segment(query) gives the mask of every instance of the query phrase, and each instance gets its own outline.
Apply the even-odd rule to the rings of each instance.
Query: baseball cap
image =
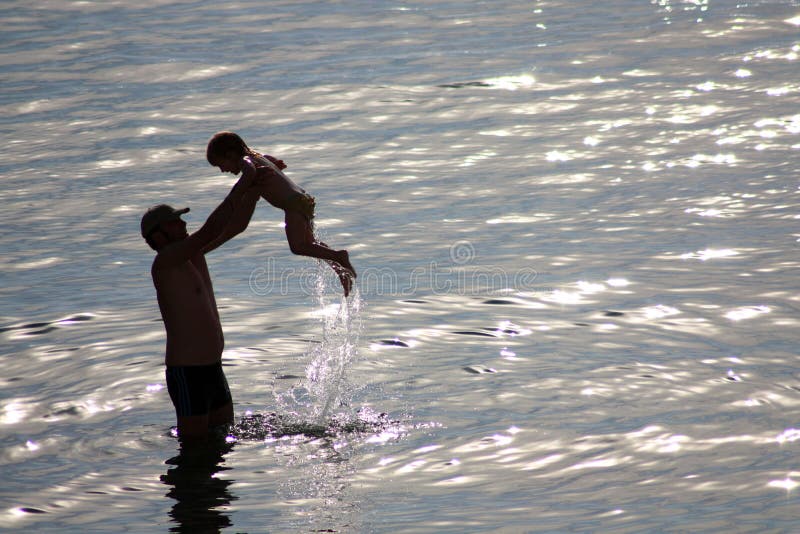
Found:
[[[188,207],[177,210],[170,206],[165,204],[159,204],[148,209],[141,219],[141,235],[146,239],[162,222],[166,222],[171,220],[178,219],[181,215],[191,211]]]

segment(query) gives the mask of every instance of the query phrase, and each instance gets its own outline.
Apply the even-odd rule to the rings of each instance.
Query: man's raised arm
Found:
[[[249,188],[254,184],[255,176],[251,173],[244,173],[224,199],[209,216],[201,228],[182,241],[174,243],[162,249],[156,257],[153,268],[160,268],[178,265],[189,260],[198,253],[202,253],[206,247],[220,236],[223,232]],[[254,208],[255,202],[252,202]]]
[[[223,231],[214,239],[203,247],[204,254],[214,250],[245,230],[248,226],[255,209],[256,204],[260,197],[258,190],[254,187],[250,187],[245,193],[234,209],[234,213],[227,223]]]

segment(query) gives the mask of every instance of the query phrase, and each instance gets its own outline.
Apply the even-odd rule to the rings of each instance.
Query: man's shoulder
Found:
[[[208,268],[203,254],[198,254],[190,259],[179,263],[174,263],[170,261],[163,262],[159,262],[157,256],[151,267],[151,275],[153,283],[158,291],[181,286],[185,283],[192,283],[197,277],[206,278],[208,275]]]
[[[153,260],[151,267],[151,276],[157,285],[159,279],[161,278],[170,271],[177,267],[169,264],[163,260],[164,257],[157,254]],[[158,261],[161,259],[163,261]]]
[[[182,256],[180,249],[183,248],[184,242],[178,242],[169,244],[159,250],[153,260],[151,268],[152,273],[162,272],[185,268],[188,265],[195,262],[197,257],[202,257],[204,253],[200,252],[187,256]]]

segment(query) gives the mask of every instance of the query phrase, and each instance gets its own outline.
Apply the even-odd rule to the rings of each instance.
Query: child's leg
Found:
[[[337,274],[344,289],[345,297],[349,294],[352,284],[352,278],[356,276],[355,271],[349,261],[349,255],[346,250],[333,250],[325,244],[316,240],[310,223],[302,214],[287,210],[285,220],[285,230],[291,251],[295,254],[308,256],[324,260],[332,267]]]
[[[286,225],[285,229],[289,245],[291,250],[294,254],[308,256],[334,262],[351,271],[354,276],[355,274],[354,270],[350,264],[349,260],[349,256],[345,250],[333,250],[325,244],[317,241],[314,236],[310,223],[302,214],[287,210],[285,220]]]
[[[348,296],[352,286],[353,279],[357,275],[349,260],[349,254],[345,249],[337,252],[342,255],[342,256],[338,263],[330,260],[325,260],[335,272],[339,278],[344,290],[345,297]],[[330,248],[327,244],[318,240],[314,241],[319,245],[325,247]]]
[[[290,249],[295,254],[336,261],[336,253],[331,249],[316,242],[310,224],[302,214],[292,211],[287,211],[285,218],[285,231]]]

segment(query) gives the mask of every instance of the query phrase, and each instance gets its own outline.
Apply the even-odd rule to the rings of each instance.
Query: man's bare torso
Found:
[[[153,281],[156,288],[159,305],[167,333],[166,354],[165,364],[169,366],[192,366],[213,364],[220,361],[224,345],[224,339],[208,270],[203,254],[197,254],[194,259],[173,267],[152,268]]]

